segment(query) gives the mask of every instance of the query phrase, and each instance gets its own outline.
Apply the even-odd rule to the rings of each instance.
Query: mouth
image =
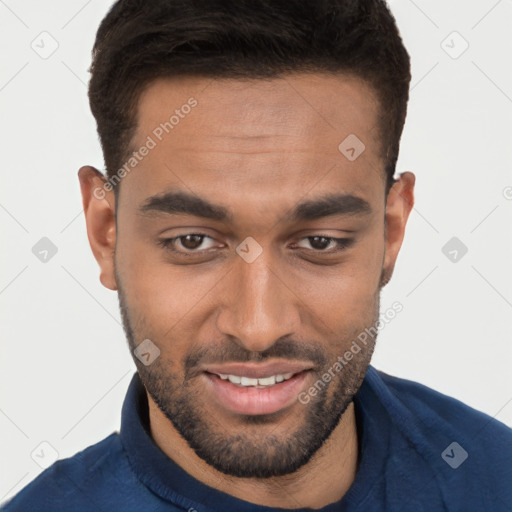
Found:
[[[210,367],[202,372],[206,382],[207,391],[214,403],[229,412],[244,415],[258,415],[275,413],[284,410],[297,402],[297,398],[301,390],[305,388],[305,382],[311,372],[311,367],[303,364],[288,364],[277,363],[268,365],[225,365],[221,367]]]
[[[230,383],[240,386],[245,387],[249,387],[266,388],[287,380],[288,380],[297,374],[289,373],[284,374],[277,374],[262,378],[253,378],[245,376],[232,375],[228,374],[219,374],[220,380],[229,380]]]

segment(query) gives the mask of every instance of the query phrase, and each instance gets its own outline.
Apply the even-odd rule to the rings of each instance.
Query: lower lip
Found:
[[[309,371],[302,371],[287,380],[265,388],[260,388],[253,386],[242,387],[232,383],[228,380],[224,380],[214,374],[204,372],[215,399],[222,406],[230,411],[238,414],[253,415],[258,415],[275,413],[288,407],[297,401],[297,397],[300,392]]]

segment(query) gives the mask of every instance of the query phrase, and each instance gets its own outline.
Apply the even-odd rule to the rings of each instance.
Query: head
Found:
[[[391,278],[413,200],[414,177],[410,172],[393,179],[407,103],[410,74],[408,56],[386,4],[378,0],[336,1],[305,0],[215,1],[120,1],[115,4],[100,26],[94,48],[89,95],[105,159],[106,177],[91,167],[81,168],[80,176],[89,240],[100,267],[103,286],[118,291],[124,327],[132,353],[145,339],[146,361],[133,357],[150,399],[201,458],[221,472],[240,477],[266,477],[290,473],[307,464],[335,429],[360,386],[370,362],[377,335],[367,339],[353,359],[336,372],[334,365],[361,333],[378,322],[380,290]],[[294,400],[285,400],[279,408],[246,405],[241,413],[220,397],[220,368],[238,364],[257,372],[259,368],[296,368],[295,378],[278,386],[295,389]],[[298,397],[327,373],[333,377],[306,402]]]

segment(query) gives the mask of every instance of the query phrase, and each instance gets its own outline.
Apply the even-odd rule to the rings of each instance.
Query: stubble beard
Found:
[[[292,407],[299,411],[295,429],[278,435],[272,432],[278,429],[280,412],[255,416],[249,415],[241,416],[236,428],[231,425],[224,426],[220,420],[214,420],[203,399],[194,387],[194,378],[188,379],[189,369],[185,368],[185,376],[179,380],[176,363],[165,356],[166,351],[149,366],[142,364],[133,354],[136,345],[147,337],[133,329],[133,313],[129,310],[124,292],[117,277],[120,310],[125,332],[141,380],[147,392],[176,430],[200,458],[220,472],[238,478],[268,478],[293,473],[306,464],[323,445],[337,426],[361,385],[369,365],[375,344],[376,337],[369,343],[324,387],[320,386],[316,395],[306,404],[296,404]],[[322,382],[322,376],[330,369],[337,358],[326,354],[317,347],[302,346],[289,342],[277,345],[270,355],[274,356],[278,353],[284,359],[301,355],[302,359],[315,361],[316,373],[314,382]],[[269,359],[262,354],[250,354],[237,345],[229,348],[229,355],[224,352],[222,357],[226,360],[242,362]],[[201,357],[200,351],[188,355],[187,360],[197,362]],[[373,326],[378,321],[378,301],[374,312]]]

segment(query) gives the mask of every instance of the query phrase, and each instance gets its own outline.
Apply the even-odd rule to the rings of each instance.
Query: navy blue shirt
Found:
[[[453,399],[414,382],[390,376],[370,366],[364,381],[354,400],[359,442],[359,462],[355,481],[342,499],[319,510],[323,512],[386,511],[418,512],[465,511],[507,512],[512,510],[512,430],[496,420]],[[114,433],[102,441],[67,459],[58,461],[40,475],[2,508],[5,512],[66,511],[173,512],[177,511],[202,512],[264,512],[287,510],[260,506],[241,500],[203,484],[185,472],[158,448],[148,433],[148,406],[145,391],[136,373],[129,387],[123,407],[120,433]]]

